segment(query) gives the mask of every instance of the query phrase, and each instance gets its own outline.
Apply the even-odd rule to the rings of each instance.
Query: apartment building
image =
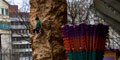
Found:
[[[30,37],[30,30],[29,17],[29,13],[25,12],[18,12],[18,6],[16,5],[10,5],[9,11],[10,9],[10,16],[11,24],[12,38],[11,36],[12,40],[12,49],[13,53],[12,51],[13,55],[13,60],[32,60],[32,52],[30,40],[29,35]]]

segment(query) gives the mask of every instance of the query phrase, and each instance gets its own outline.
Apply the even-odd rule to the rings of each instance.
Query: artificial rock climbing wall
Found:
[[[40,34],[35,34],[35,35],[31,37],[32,48],[33,52],[32,51],[33,59],[34,60],[63,60],[65,59],[65,55],[64,51],[63,42],[60,29],[61,26],[67,23],[67,5],[66,0],[30,0],[30,6],[31,4],[30,11],[30,16],[31,32],[32,30],[35,26],[35,22],[37,21],[34,20],[37,15],[40,19],[42,23],[42,27],[43,31],[42,34],[38,35]]]

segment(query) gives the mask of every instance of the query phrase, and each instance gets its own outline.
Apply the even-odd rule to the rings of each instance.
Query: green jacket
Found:
[[[40,27],[41,23],[41,21],[39,19],[36,24],[36,27]]]

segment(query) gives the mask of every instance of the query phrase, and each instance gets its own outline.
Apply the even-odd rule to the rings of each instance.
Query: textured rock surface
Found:
[[[61,26],[67,23],[67,7],[66,0],[30,0],[31,7],[29,8],[31,9],[30,16],[31,16],[30,19],[31,27],[32,25],[31,30],[35,27],[35,22],[34,20],[37,14],[40,19],[42,23],[42,27],[44,31],[44,33],[40,35],[37,34],[33,35],[35,36],[31,38],[32,46],[33,54],[32,52],[33,57],[33,60],[64,60],[65,59],[65,55],[64,50],[62,38],[60,28]],[[50,53],[54,52],[53,53],[53,54]],[[53,56],[53,59],[52,58]]]

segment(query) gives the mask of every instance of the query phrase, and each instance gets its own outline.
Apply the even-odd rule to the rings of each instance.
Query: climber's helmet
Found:
[[[39,20],[38,16],[37,18],[36,16],[35,20]]]

